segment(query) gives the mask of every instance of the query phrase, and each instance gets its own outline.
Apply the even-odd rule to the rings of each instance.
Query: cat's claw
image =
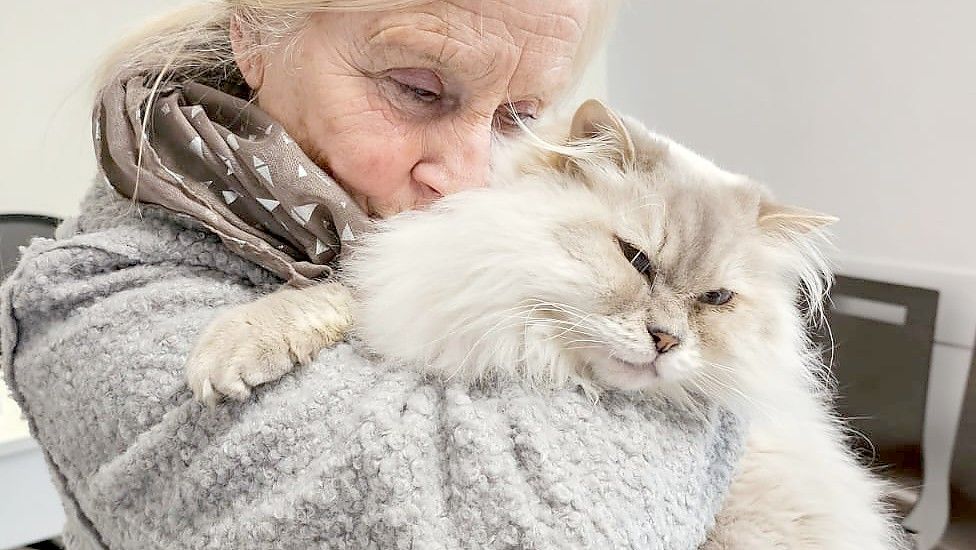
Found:
[[[186,367],[188,381],[196,399],[213,407],[223,397],[244,401],[250,396],[252,387],[280,378],[294,367],[296,361],[291,357],[288,337],[273,327],[266,327],[248,322],[248,307],[232,309],[220,315],[207,329],[188,360]]]

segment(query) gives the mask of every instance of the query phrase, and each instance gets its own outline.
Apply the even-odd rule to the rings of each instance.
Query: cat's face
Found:
[[[577,356],[590,375],[607,386],[630,390],[645,389],[664,384],[723,384],[722,369],[734,368],[754,353],[781,315],[787,314],[795,295],[767,247],[771,244],[758,226],[759,191],[743,182],[721,182],[673,170],[663,163],[650,172],[636,171],[622,174],[618,184],[635,187],[622,196],[613,197],[620,189],[600,189],[606,182],[594,184],[593,200],[602,202],[602,216],[569,220],[565,230],[557,231],[557,240],[567,257],[566,265],[575,260],[577,269],[553,271],[548,286],[555,291],[575,286],[577,291],[545,296],[550,302],[563,304],[566,309],[548,313],[557,320],[554,340],[563,344],[565,353]],[[555,281],[560,274],[567,279]]]
[[[606,163],[576,166],[571,175],[586,186],[596,207],[581,216],[568,215],[556,238],[567,257],[578,262],[578,271],[552,270],[552,277],[566,276],[565,282],[550,281],[550,289],[570,289],[572,279],[588,283],[575,285],[576,292],[546,298],[563,306],[547,314],[557,320],[550,338],[561,343],[564,353],[577,356],[587,375],[607,386],[633,391],[675,385],[714,394],[738,392],[755,365],[774,360],[777,348],[797,349],[795,326],[801,323],[796,305],[801,279],[816,288],[821,282],[808,279],[824,275],[822,261],[808,239],[813,230],[832,221],[829,217],[771,203],[762,188],[743,177],[723,171],[679,145],[653,135],[638,124],[613,118],[600,121],[601,126],[624,135],[621,157]]]
[[[770,203],[761,188],[742,177],[721,170],[691,152],[632,123],[625,124],[604,109],[581,109],[574,124],[574,135],[609,134],[614,154],[593,162],[562,159],[533,175],[445,199],[430,210],[389,220],[347,267],[362,304],[359,314],[362,335],[383,355],[466,380],[497,373],[555,386],[571,380],[627,390],[679,387],[712,394],[742,392],[744,381],[758,381],[757,365],[775,362],[778,349],[796,350],[799,318],[795,303],[799,281],[815,286],[823,272],[816,249],[807,236],[830,218]]]

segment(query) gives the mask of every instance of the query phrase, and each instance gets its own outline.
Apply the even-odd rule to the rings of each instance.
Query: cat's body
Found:
[[[845,446],[844,431],[829,409],[830,394],[805,335],[805,318],[797,309],[797,288],[806,288],[818,304],[826,271],[816,245],[818,229],[828,218],[770,202],[761,188],[632,123],[625,124],[598,105],[586,104],[574,122],[574,135],[612,137],[604,155],[590,159],[563,158],[488,189],[446,198],[426,212],[403,215],[386,222],[343,267],[343,280],[352,288],[353,301],[340,286],[315,294],[292,290],[271,296],[221,318],[190,361],[190,383],[202,397],[247,395],[248,387],[277,378],[289,365],[287,348],[306,334],[318,346],[328,345],[341,331],[309,325],[303,309],[353,304],[357,331],[373,350],[389,359],[442,376],[472,381],[505,376],[543,387],[579,385],[595,396],[606,390],[667,392],[679,400],[696,395],[718,400],[747,418],[751,424],[747,450],[729,498],[705,547],[744,549],[789,548],[879,550],[897,547],[895,531],[881,504],[883,485],[860,466]],[[226,366],[224,360],[241,341],[275,340],[278,348],[249,353],[263,360]],[[333,321],[348,323],[348,315],[335,315]],[[234,320],[248,318],[249,330]]]

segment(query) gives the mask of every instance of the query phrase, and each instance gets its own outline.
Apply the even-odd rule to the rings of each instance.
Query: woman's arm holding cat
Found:
[[[352,324],[352,298],[347,288],[340,283],[332,282],[301,289],[286,288],[263,297],[253,302],[227,309],[220,314],[208,325],[195,345],[186,365],[188,382],[197,399],[213,405],[223,396],[244,401],[249,396],[253,387],[277,380],[295,367],[311,362],[320,351],[341,341]]]

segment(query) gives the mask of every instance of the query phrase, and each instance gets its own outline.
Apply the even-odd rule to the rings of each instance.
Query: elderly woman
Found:
[[[439,197],[485,184],[495,142],[520,138],[520,124],[553,109],[577,81],[603,32],[611,9],[603,0],[229,0],[190,7],[158,22],[125,44],[109,64],[95,110],[93,129],[102,177],[86,199],[80,216],[61,227],[57,241],[35,241],[3,289],[1,314],[4,373],[46,454],[68,515],[64,538],[69,548],[566,548],[587,547],[694,548],[703,542],[728,485],[740,442],[735,422],[717,410],[705,418],[682,416],[652,401],[620,396],[593,404],[572,390],[541,396],[514,386],[476,389],[441,384],[372,362],[347,344],[325,351],[311,364],[241,402],[209,409],[193,401],[181,370],[195,339],[219,307],[246,303],[283,285],[304,286],[329,277],[343,247],[376,218],[424,206]]]

